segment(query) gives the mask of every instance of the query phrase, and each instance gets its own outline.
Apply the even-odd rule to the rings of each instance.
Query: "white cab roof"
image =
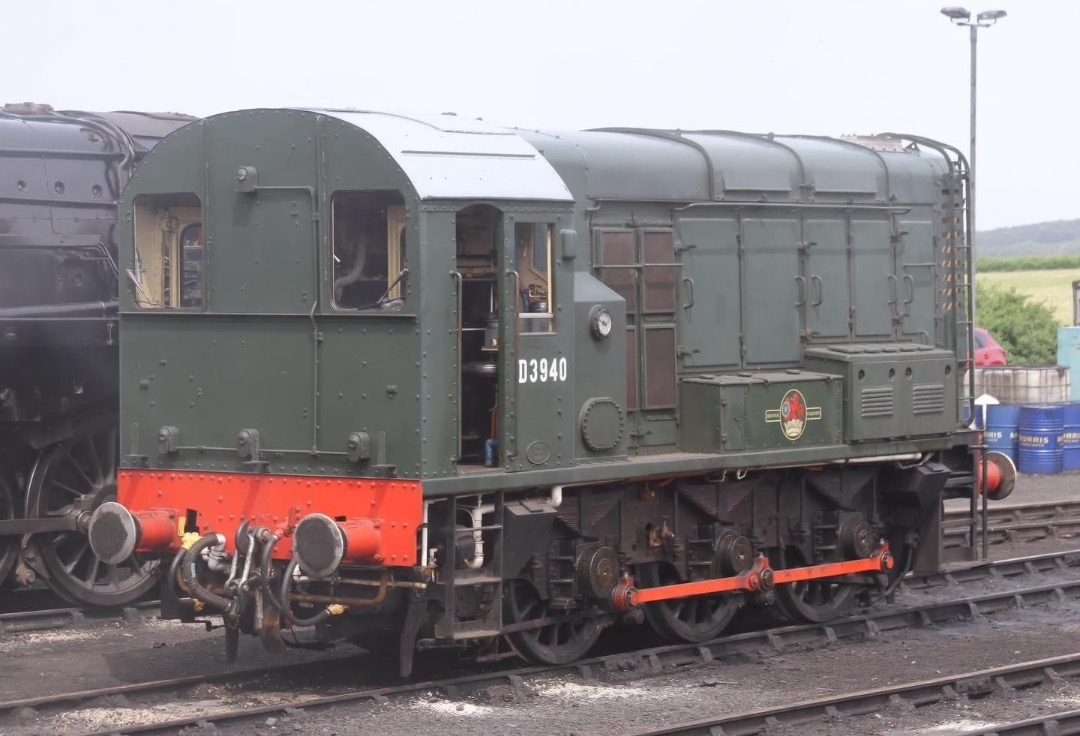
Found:
[[[491,126],[479,121],[466,120],[453,115],[413,116],[350,110],[311,110],[317,113],[342,120],[368,132],[389,152],[411,181],[421,199],[508,199],[570,201],[572,196],[560,176],[535,147],[512,130]]]

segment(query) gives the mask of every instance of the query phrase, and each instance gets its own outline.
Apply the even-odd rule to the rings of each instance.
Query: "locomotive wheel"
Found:
[[[2,467],[0,469],[0,520],[8,520],[17,518],[16,487],[14,479],[7,475]],[[20,537],[16,536],[0,537],[0,589],[4,586],[16,562]]]
[[[647,604],[644,608],[646,619],[656,633],[668,641],[689,642],[702,642],[718,637],[733,619],[741,604],[741,596],[733,594],[725,595],[696,596]],[[671,565],[657,564],[647,564],[638,568],[638,579],[642,588],[673,584],[684,582]]]
[[[791,620],[799,622],[820,623],[842,617],[850,611],[854,604],[861,586],[824,579],[780,585],[775,588],[775,600],[777,608]],[[798,567],[806,564],[802,554],[797,551],[789,549],[784,557],[785,564],[777,567]]]
[[[582,658],[599,639],[602,629],[599,620],[588,618],[576,620],[508,634],[507,638],[519,655],[532,663],[550,665],[564,664]],[[521,623],[563,614],[561,610],[552,611],[547,600],[541,599],[534,585],[525,580],[515,580],[506,582],[505,611],[509,623]]]
[[[66,515],[74,510],[92,511],[105,502],[116,500],[116,473],[119,459],[117,420],[116,415],[97,415],[76,424],[72,437],[42,453],[32,470],[27,492],[27,517],[38,518]],[[105,606],[120,606],[133,602],[152,588],[158,579],[157,561],[143,562],[134,555],[118,565],[106,564],[93,555],[86,534],[75,531],[36,535],[35,539],[52,588],[59,594],[78,604]]]

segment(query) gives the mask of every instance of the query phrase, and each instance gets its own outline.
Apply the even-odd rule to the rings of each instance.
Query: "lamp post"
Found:
[[[1007,14],[1002,9],[979,12],[973,20],[969,11],[961,7],[950,6],[941,9],[941,13],[950,19],[953,24],[968,27],[970,34],[970,132],[968,203],[968,223],[971,246],[969,257],[968,272],[971,290],[969,294],[971,328],[975,323],[975,281],[974,266],[976,255],[976,173],[977,41],[978,29],[992,26]],[[988,558],[988,493],[982,493],[982,558]],[[972,396],[975,392],[974,357],[971,330],[968,339]],[[973,543],[975,534],[976,495],[973,490],[971,502],[971,531]],[[987,455],[983,452],[981,464],[982,477],[987,478]],[[985,413],[983,424],[985,428]]]
[[[940,12],[951,20],[954,25],[969,27],[970,36],[970,115],[969,128],[970,132],[969,153],[970,173],[968,191],[969,225],[971,230],[972,244],[971,259],[975,260],[975,229],[976,181],[976,119],[977,97],[976,91],[977,65],[977,36],[979,28],[988,28],[1007,15],[1005,10],[994,10],[979,12],[973,20],[969,11],[961,7],[944,7]]]

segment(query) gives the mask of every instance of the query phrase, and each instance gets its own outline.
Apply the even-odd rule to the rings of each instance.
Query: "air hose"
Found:
[[[219,534],[211,533],[202,537],[186,551],[180,571],[181,578],[193,597],[217,608],[231,616],[234,612],[236,602],[211,592],[201,585],[197,579],[197,564],[198,558],[204,549],[211,547],[225,544],[225,537]]]
[[[297,618],[291,611],[291,605],[289,599],[292,577],[298,565],[298,560],[294,557],[290,561],[286,568],[281,584],[279,596],[279,606],[276,606],[294,626],[304,627],[309,626],[314,626],[326,619],[330,614],[329,608],[324,608],[313,616],[306,618]]]
[[[269,533],[265,539],[261,539],[263,546],[260,558],[260,571],[263,589],[266,594],[265,597],[276,611],[288,622],[295,623],[289,606],[282,606],[281,602],[271,589],[271,562],[273,550],[280,538],[277,534]],[[260,530],[256,530],[256,534],[261,537]]]

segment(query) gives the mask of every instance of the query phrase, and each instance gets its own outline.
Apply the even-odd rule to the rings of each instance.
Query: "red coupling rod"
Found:
[[[616,587],[612,595],[612,601],[615,609],[621,612],[646,603],[693,596],[742,591],[755,592],[768,589],[776,585],[869,572],[882,572],[892,569],[894,562],[887,543],[883,541],[873,555],[869,558],[779,570],[773,570],[764,556],[759,555],[750,569],[734,576],[642,589],[635,588],[632,577],[625,576]]]

